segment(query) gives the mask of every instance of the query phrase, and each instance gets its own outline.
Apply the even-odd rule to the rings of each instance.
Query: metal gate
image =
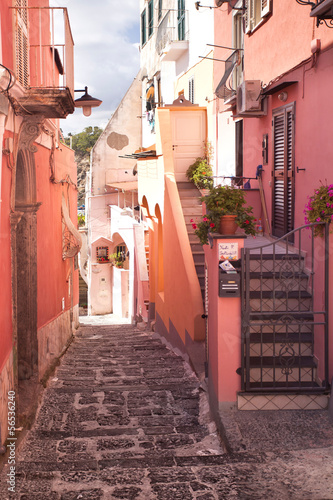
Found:
[[[254,248],[246,248],[242,250],[242,390],[249,392],[325,392],[328,388],[328,299],[329,225],[325,224],[324,237],[314,237],[314,228],[317,224],[303,226],[268,244]]]

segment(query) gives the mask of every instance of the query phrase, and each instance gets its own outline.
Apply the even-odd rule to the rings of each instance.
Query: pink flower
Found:
[[[210,224],[211,229],[212,228],[216,226],[215,225],[212,221]]]
[[[207,217],[203,217],[203,221],[206,222],[208,221],[208,218]]]
[[[192,227],[193,229],[197,229],[197,225],[194,223],[193,222]]]
[[[320,220],[321,222],[321,218],[319,217],[315,220],[319,222]]]
[[[190,219],[190,222],[193,223],[195,221],[192,219]]]

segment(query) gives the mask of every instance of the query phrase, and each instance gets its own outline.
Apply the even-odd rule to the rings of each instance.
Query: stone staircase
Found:
[[[191,182],[178,182],[177,185],[182,207],[186,225],[197,275],[199,280],[203,301],[205,296],[205,268],[204,264],[205,260],[203,247],[194,232],[191,220],[200,220],[202,217],[202,207],[200,199],[200,192]]]
[[[305,270],[304,258],[300,253],[286,253],[282,251],[274,254],[250,253],[245,290],[243,321],[245,339],[244,344],[245,390],[238,395],[238,409],[245,410],[263,409],[268,410],[285,409],[322,409],[327,407],[328,397],[323,392],[317,370],[317,360],[314,347],[315,324],[313,310],[313,300],[310,290],[311,278]]]

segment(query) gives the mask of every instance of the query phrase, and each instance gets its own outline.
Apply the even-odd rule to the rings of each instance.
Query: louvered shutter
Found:
[[[267,15],[271,12],[271,0],[261,0],[261,17],[263,17]]]
[[[29,86],[29,72],[28,37],[28,21],[27,0],[16,0],[16,7],[26,7],[23,9],[17,9],[16,14],[15,46],[16,68],[16,75],[17,79],[22,86],[27,87]]]
[[[272,223],[273,231],[273,235],[280,237],[293,229],[294,219],[294,105],[288,106],[274,112],[273,119],[273,153],[274,157],[273,174],[273,218]]]
[[[245,0],[245,11],[244,15],[245,27],[245,33],[249,33],[251,30],[251,12],[253,0]]]

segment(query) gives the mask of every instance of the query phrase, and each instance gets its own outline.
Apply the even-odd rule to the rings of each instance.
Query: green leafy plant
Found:
[[[213,179],[212,177],[213,173],[212,169],[205,158],[197,158],[195,162],[187,169],[186,174],[187,178],[196,185],[199,189],[211,189],[213,186]]]
[[[305,224],[309,224],[317,222],[331,222],[333,219],[333,184],[329,185],[323,185],[318,189],[315,190],[314,194],[310,197],[308,197],[308,202],[305,207],[304,212],[305,216],[304,220]],[[314,236],[323,236],[324,232],[324,225],[323,224],[315,226],[314,231]]]
[[[246,234],[255,236],[256,232],[256,220],[252,213],[253,209],[251,206],[246,206],[244,191],[232,186],[219,186],[211,189],[208,195],[201,197],[201,201],[205,202],[207,213],[198,224],[193,219],[191,220],[192,226],[201,243],[208,244],[208,234],[211,232],[218,232],[220,220],[223,215],[236,215],[235,220],[238,226],[244,230]]]
[[[115,253],[114,253],[110,255],[109,260],[110,260],[112,264],[119,268],[123,268],[124,267],[124,263],[122,255]]]
[[[83,215],[78,215],[78,226],[80,227],[84,227],[85,225],[85,216]]]

